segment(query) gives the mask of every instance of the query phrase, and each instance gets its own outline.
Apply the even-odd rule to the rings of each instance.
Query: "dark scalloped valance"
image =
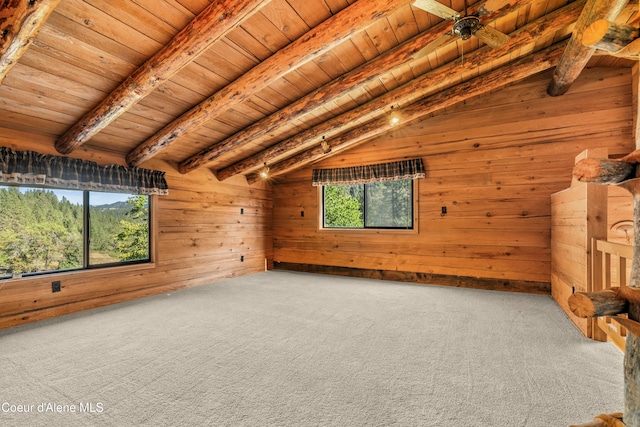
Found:
[[[31,151],[14,151],[5,147],[0,147],[0,183],[9,184],[24,184],[55,188],[151,195],[168,195],[168,187],[163,172],[134,167],[126,167],[118,165],[111,165],[101,166],[94,162],[67,157],[42,154]]]
[[[425,170],[423,165],[422,158],[380,164],[357,166],[342,168],[318,169],[313,169],[313,185],[316,186],[346,184],[352,184],[367,183],[381,181],[390,181],[421,178],[425,178]]]

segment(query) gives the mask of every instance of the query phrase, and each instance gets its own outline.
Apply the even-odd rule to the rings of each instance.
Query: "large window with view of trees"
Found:
[[[27,187],[0,186],[0,277],[16,274],[26,275],[58,271],[118,265],[150,261],[150,196],[87,191],[47,189]]]
[[[323,228],[354,228],[413,229],[413,179],[377,182],[361,184],[323,185]]]

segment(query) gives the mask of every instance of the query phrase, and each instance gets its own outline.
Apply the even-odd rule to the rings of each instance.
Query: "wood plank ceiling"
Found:
[[[390,116],[398,116],[401,126],[453,104],[500,87],[556,65],[562,53],[574,49],[562,72],[549,87],[557,95],[568,89],[595,50],[567,43],[579,17],[599,5],[599,14],[623,23],[634,19],[638,2],[586,0],[489,0],[485,1],[439,0],[443,4],[464,14],[480,15],[481,22],[511,36],[510,42],[492,49],[474,37],[464,41],[451,34],[452,22],[426,12],[406,0],[99,0],[0,0],[0,127],[50,136],[59,152],[73,157],[74,150],[106,150],[117,154],[130,165],[144,167],[147,160],[156,157],[168,162],[184,174],[202,166],[213,169],[221,181],[242,173],[252,183],[266,163],[273,178],[391,130]],[[630,66],[628,60],[602,55],[590,63],[601,66]]]

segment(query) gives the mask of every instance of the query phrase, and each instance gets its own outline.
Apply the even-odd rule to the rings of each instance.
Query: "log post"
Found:
[[[624,362],[625,390],[625,397],[624,420],[625,424],[630,427],[640,427],[640,336],[633,332],[627,335]],[[631,270],[630,285],[631,288],[640,288],[640,178],[636,178],[616,184],[626,189],[633,195],[634,203],[634,253]],[[629,302],[628,319],[636,322],[640,321],[640,302]]]

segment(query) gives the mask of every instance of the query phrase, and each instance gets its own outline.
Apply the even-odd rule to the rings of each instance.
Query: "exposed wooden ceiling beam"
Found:
[[[568,42],[561,42],[540,52],[532,54],[518,60],[511,64],[503,66],[495,70],[416,102],[402,109],[401,121],[399,125],[406,124],[442,109],[447,108],[471,98],[491,92],[528,77],[551,68],[556,65]],[[390,130],[391,126],[386,117],[380,117],[357,127],[328,141],[331,148],[331,153],[325,153],[322,147],[318,146],[270,166],[269,174],[271,178],[280,175],[316,161],[326,156],[333,155],[345,149],[350,148],[380,135]],[[253,183],[260,179],[259,173],[252,173],[246,176],[249,183]]]
[[[0,85],[10,70],[18,61],[27,50],[49,16],[60,1],[61,0],[16,0],[18,1],[3,2],[0,12]]]
[[[593,54],[595,49],[585,47],[582,43],[582,39],[585,29],[591,25],[595,21],[600,19],[613,20],[620,14],[628,2],[628,0],[588,0],[577,22],[566,51],[558,64],[546,92],[551,96],[558,96],[567,92],[572,84],[578,77]]]
[[[597,20],[585,30],[582,42],[585,46],[603,50],[613,55],[638,59],[640,54],[640,31],[634,26],[614,23],[604,20]],[[633,139],[636,150],[640,149],[640,63],[636,61],[633,66],[632,71],[632,115],[633,119],[632,134]],[[636,16],[629,22],[636,25],[640,19],[640,12],[636,10]]]
[[[604,20],[598,20],[585,29],[583,36],[582,42],[584,46],[605,51],[612,55],[634,59],[638,59],[640,52],[640,30],[636,27],[624,24],[619,24],[611,22]]]
[[[553,33],[577,19],[584,4],[584,0],[571,3],[570,4],[529,24],[514,32],[510,41],[500,48],[484,47],[466,55],[464,63],[454,61],[423,75],[388,93],[352,110],[293,136],[232,165],[217,171],[218,180],[224,180],[237,174],[249,172],[260,167],[266,162],[271,164],[294,152],[319,144],[323,136],[330,137],[346,130],[361,122],[363,117],[368,118],[385,114],[389,109],[389,105],[408,104],[428,94],[424,90],[436,90],[459,80],[461,75],[513,52],[519,52],[521,48],[531,43],[538,38]]]
[[[212,161],[226,153],[239,148],[271,133],[283,123],[294,121],[317,108],[342,96],[351,91],[361,87],[400,66],[412,60],[414,55],[426,47],[440,45],[455,39],[452,35],[444,35],[451,30],[451,21],[444,21],[427,31],[415,37],[350,72],[345,74],[299,99],[291,104],[227,138],[203,150],[180,163],[178,168],[181,173],[187,173]],[[478,2],[468,8],[468,14],[474,15],[483,10],[483,22],[487,23],[506,15],[532,2],[534,0],[517,0],[503,1],[496,5],[492,0]],[[500,7],[496,10],[489,10],[488,7]]]
[[[350,72],[339,77],[283,108],[243,129],[235,134],[205,149],[193,156],[181,162],[178,166],[179,172],[184,174],[196,169],[228,152],[235,150],[255,140],[270,134],[283,123],[291,122],[309,113],[319,107],[338,98],[346,93],[359,88],[390,71],[394,68],[411,60],[411,55],[416,53],[428,44],[452,41],[454,36],[446,35],[450,28],[450,22],[442,22],[432,31],[421,34],[405,43]]]
[[[56,141],[55,146],[59,153],[67,154],[86,142],[93,136],[131,108],[142,99],[196,58],[214,43],[223,37],[266,4],[270,0],[222,0],[213,2],[176,35],[169,43],[149,59],[123,82],[98,105],[75,124],[61,137]]]
[[[358,1],[331,17],[268,58],[234,81],[172,122],[133,150],[127,156],[128,165],[137,166],[155,156],[181,136],[204,125],[220,113],[245,100],[258,91],[304,64],[324,54],[356,33],[365,29],[378,20],[387,16],[399,7],[409,2],[409,0],[377,0],[375,1]]]

